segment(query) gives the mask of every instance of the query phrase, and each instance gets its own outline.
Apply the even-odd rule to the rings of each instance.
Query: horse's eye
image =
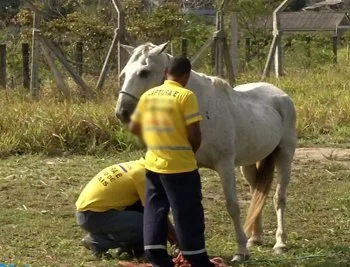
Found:
[[[145,69],[142,70],[138,72],[139,77],[143,78],[147,78],[150,73],[150,71]]]

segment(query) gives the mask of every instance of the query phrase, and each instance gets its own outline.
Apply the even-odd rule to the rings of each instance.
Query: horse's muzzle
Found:
[[[121,110],[116,112],[116,117],[123,123],[129,123],[130,121],[130,115],[129,111],[125,109],[121,109]]]

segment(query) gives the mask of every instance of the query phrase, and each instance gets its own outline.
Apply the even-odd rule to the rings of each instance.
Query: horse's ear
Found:
[[[127,45],[125,45],[121,44],[120,46],[126,50],[130,55],[132,55],[135,49],[135,47]]]
[[[149,55],[158,55],[162,53],[167,47],[169,43],[169,41],[167,42],[162,44],[155,47],[149,51]]]

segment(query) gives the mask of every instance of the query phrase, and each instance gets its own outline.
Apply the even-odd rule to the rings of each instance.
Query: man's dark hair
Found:
[[[183,75],[185,74],[189,74],[191,71],[191,63],[189,59],[187,57],[183,56],[177,56],[172,59],[168,72],[172,75],[178,77]]]

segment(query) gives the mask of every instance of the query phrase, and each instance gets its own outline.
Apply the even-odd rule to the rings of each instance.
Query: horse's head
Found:
[[[157,46],[150,43],[146,43],[135,48],[130,46],[123,46],[131,55],[130,59],[122,71],[120,75],[125,75],[124,83],[120,91],[115,111],[117,118],[124,123],[129,122],[131,116],[136,106],[139,99],[144,92],[153,87],[161,85],[164,79],[164,72],[170,61],[170,56],[163,52],[169,43],[165,43]]]

